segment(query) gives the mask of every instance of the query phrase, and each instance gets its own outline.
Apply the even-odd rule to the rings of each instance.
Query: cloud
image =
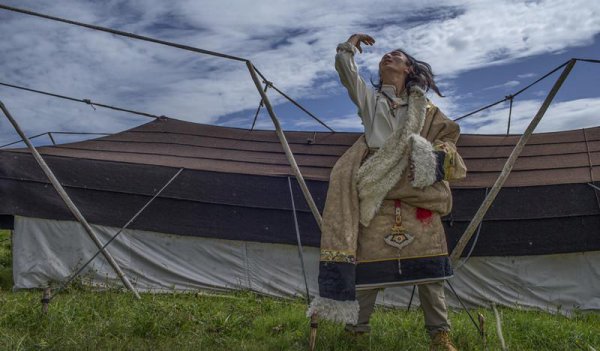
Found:
[[[600,3],[582,0],[562,1],[512,2],[453,0],[440,7],[436,1],[346,1],[342,7],[339,3],[313,0],[271,2],[225,1],[202,1],[115,0],[103,2],[66,0],[43,2],[31,0],[8,0],[7,4],[71,19],[109,27],[248,58],[276,85],[297,100],[339,94],[341,90],[333,66],[334,47],[354,32],[369,32],[377,39],[377,44],[358,57],[358,63],[369,74],[374,74],[381,54],[400,45],[432,65],[444,84],[454,85],[453,78],[465,71],[514,61],[527,56],[556,52],[590,43],[594,35],[600,31]],[[202,123],[217,123],[221,116],[241,111],[255,109],[260,98],[244,64],[196,54],[0,10],[0,31],[4,34],[0,46],[3,81],[72,96]],[[93,111],[89,106],[57,101],[0,88],[3,100],[15,113],[28,133],[33,134],[50,130],[113,131],[125,129],[144,122],[141,118],[103,110]],[[341,129],[360,128],[349,118],[337,116],[327,122]],[[0,139],[14,138],[14,132],[0,121]],[[451,99],[442,102],[450,112],[459,110]],[[275,104],[285,101],[276,94],[269,94]]]
[[[356,113],[352,113],[341,117],[329,119],[326,121],[327,125],[335,130],[340,131],[349,131],[358,132],[363,131],[364,127],[360,118]],[[315,121],[311,119],[305,119],[295,123],[295,127],[301,128],[303,127],[312,128],[320,125]]]
[[[489,90],[501,88],[506,89],[514,88],[520,84],[520,82],[516,80],[512,80],[504,83],[483,88],[483,90]]]
[[[552,103],[534,133],[561,131],[598,126],[598,111],[600,111],[600,98],[585,98]],[[499,105],[460,121],[462,133],[483,134],[506,134],[509,108],[507,102],[504,106]],[[541,106],[543,100],[514,100],[510,133],[515,134],[523,133]]]
[[[517,78],[521,79],[534,77],[538,75],[535,73],[522,73],[524,74],[519,74],[518,73]]]
[[[440,21],[429,22],[407,29],[399,25],[382,33],[384,44],[395,42],[403,43],[406,48],[431,64],[439,74],[454,75],[467,70],[510,62],[520,58],[547,53],[555,53],[570,47],[585,45],[591,43],[595,34],[600,31],[600,3],[582,0],[566,1],[509,2],[487,1],[467,1],[462,5],[466,11],[455,17]]]

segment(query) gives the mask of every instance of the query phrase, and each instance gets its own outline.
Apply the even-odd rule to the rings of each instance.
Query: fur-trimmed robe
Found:
[[[452,273],[448,258],[444,232],[440,217],[451,210],[452,200],[447,180],[464,178],[466,170],[455,146],[459,133],[459,126],[447,118],[427,100],[420,88],[412,87],[408,93],[405,89],[399,97],[389,96],[384,85],[378,92],[371,89],[360,76],[353,58],[358,50],[350,42],[338,44],[336,59],[336,70],[351,99],[356,105],[366,132],[338,161],[331,172],[328,194],[323,215],[319,280],[319,296],[312,301],[308,314],[317,313],[321,318],[353,324],[357,322],[359,306],[355,298],[356,289],[369,289],[401,284],[412,284],[447,278]],[[378,151],[369,155],[368,141],[370,147],[379,147]],[[411,165],[414,170],[413,180],[409,180]],[[397,110],[392,105],[407,106]],[[397,217],[401,219],[401,228],[397,224]],[[395,100],[389,105],[387,100]]]
[[[410,155],[414,168],[413,181],[409,180],[409,167],[393,169],[387,176],[400,178],[385,193],[381,201],[369,199],[370,193],[360,194],[359,170],[377,157],[388,158],[386,145],[365,161],[370,152],[363,135],[338,161],[331,172],[328,194],[323,215],[319,282],[320,296],[313,300],[308,313],[317,313],[321,318],[355,324],[358,317],[358,304],[355,300],[355,291],[362,288],[369,289],[396,285],[422,283],[446,278],[452,275],[441,217],[451,211],[452,199],[448,181],[466,177],[466,166],[456,151],[456,145],[460,132],[459,126],[448,118],[435,106],[427,102],[424,113],[424,120],[419,123],[420,132],[415,134],[399,131],[393,135],[406,137],[406,156]],[[395,200],[401,201],[402,224],[412,236],[412,241],[401,249],[391,246],[384,241],[384,237],[389,234],[395,219]],[[374,191],[368,186],[363,186],[364,191]]]

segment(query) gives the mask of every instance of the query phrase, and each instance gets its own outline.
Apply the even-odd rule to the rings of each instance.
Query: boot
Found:
[[[457,351],[456,347],[455,347],[450,338],[448,331],[440,331],[431,338],[430,351]]]

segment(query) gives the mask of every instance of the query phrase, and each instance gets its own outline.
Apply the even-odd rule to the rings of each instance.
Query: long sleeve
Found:
[[[428,137],[431,142],[419,135],[412,135],[412,145],[411,158],[414,170],[414,178],[412,182],[412,186],[421,188],[432,184],[438,181],[452,181],[461,179],[466,177],[467,168],[458,152],[456,146],[460,133],[460,128],[458,124],[448,118],[440,111],[436,109],[435,116],[428,134],[434,138]]]
[[[354,60],[354,55],[357,51],[356,47],[349,42],[345,42],[338,45],[335,61],[335,68],[339,75],[341,82],[346,88],[351,99],[358,108],[358,113],[362,120],[366,130],[370,129],[371,124],[373,118],[372,113],[375,101],[375,93],[365,82],[358,72],[358,69]]]

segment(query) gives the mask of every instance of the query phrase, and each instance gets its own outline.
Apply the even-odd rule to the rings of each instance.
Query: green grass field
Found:
[[[265,297],[249,292],[214,295],[201,293],[143,294],[141,301],[137,301],[128,293],[115,290],[95,292],[79,285],[61,293],[51,302],[47,316],[41,313],[41,291],[12,292],[10,241],[7,231],[0,231],[0,350],[246,350],[306,350],[308,345],[308,320],[305,316],[305,302],[301,300],[288,300]],[[591,350],[600,348],[600,313],[579,313],[570,318],[539,312],[501,308],[504,336],[510,350]],[[423,328],[422,314],[419,310],[409,311],[379,308],[374,315],[372,323],[373,330],[370,335],[354,336],[345,333],[341,324],[320,323],[317,349],[322,350],[427,350],[428,340]],[[453,324],[453,337],[460,350],[483,350],[483,345],[477,332],[464,311],[453,311],[450,316]],[[485,309],[473,310],[485,316],[489,350],[500,350],[500,345],[496,334],[493,311]]]

